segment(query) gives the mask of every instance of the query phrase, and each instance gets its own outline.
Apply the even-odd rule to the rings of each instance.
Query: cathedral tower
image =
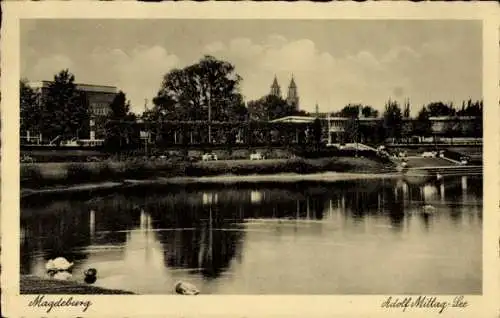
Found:
[[[297,112],[299,109],[299,99],[298,95],[297,86],[294,80],[294,78],[292,74],[292,78],[288,88],[288,93],[286,101],[287,101],[288,105],[293,106],[293,107]]]
[[[276,75],[273,82],[273,83],[271,87],[270,95],[272,95],[281,98],[281,90],[277,80]]]

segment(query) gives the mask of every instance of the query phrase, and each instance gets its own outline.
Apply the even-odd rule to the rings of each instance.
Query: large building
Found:
[[[324,140],[327,144],[332,144],[355,141],[352,136],[345,136],[346,130],[352,119],[344,117],[330,116],[330,114],[320,113],[317,112],[316,115],[312,114],[309,116],[288,116],[274,120],[271,122],[294,123],[300,124],[307,123],[313,123],[317,117],[323,126]],[[475,130],[479,128],[474,125],[481,125],[477,121],[479,117],[469,116],[459,116],[455,117],[449,116],[444,116],[440,117],[430,117],[429,120],[431,125],[431,129],[430,133],[434,136],[439,137],[444,137],[448,135],[448,131],[452,126],[453,132],[456,136],[471,137],[478,137]],[[380,125],[383,120],[381,117],[367,117],[359,116],[357,120],[359,124],[358,137],[358,141],[363,142],[373,142],[376,132],[376,127]],[[403,119],[403,126],[409,125],[411,130],[415,119]]]
[[[299,102],[299,98],[298,89],[294,79],[293,74],[289,85],[287,94],[286,99],[287,104],[291,106],[296,110],[294,111],[299,111],[300,107]],[[277,79],[275,75],[274,81],[271,86],[270,95],[276,96],[277,97],[282,98],[281,93],[281,89]]]
[[[75,83],[77,90],[84,93],[87,99],[89,107],[90,120],[89,124],[90,130],[89,136],[74,136],[80,139],[85,139],[87,138],[91,140],[100,139],[104,138],[104,118],[110,113],[110,105],[114,99],[118,91],[117,87],[112,86],[96,85],[77,83]],[[47,94],[51,81],[42,81],[38,82],[30,82],[28,85],[39,92],[42,100],[44,95]]]
[[[275,96],[281,98],[281,90],[277,80],[276,75],[273,82],[273,83],[271,87],[270,95]]]

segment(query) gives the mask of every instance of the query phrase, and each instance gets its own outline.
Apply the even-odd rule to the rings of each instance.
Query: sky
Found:
[[[314,111],[317,103],[321,112],[336,112],[349,103],[363,103],[382,111],[387,100],[392,99],[402,102],[409,97],[412,107],[412,114],[416,114],[423,105],[433,101],[449,101],[460,106],[463,99],[482,99],[482,26],[480,21],[438,20],[184,20],[123,19],[42,19],[38,20],[21,20],[21,77],[32,81],[51,80],[58,71],[67,68],[75,75],[76,82],[100,85],[114,85],[126,93],[135,113],[144,111],[145,98],[149,103],[159,90],[163,76],[171,70],[193,64],[206,54],[231,62],[242,79],[241,91],[246,101],[259,98],[269,93],[275,75],[278,79],[282,93],[286,93],[292,74],[297,83],[301,110]]]

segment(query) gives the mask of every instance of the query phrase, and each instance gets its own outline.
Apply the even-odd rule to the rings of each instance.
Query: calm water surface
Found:
[[[75,263],[73,279],[82,282],[84,270],[93,266],[98,272],[97,286],[127,290],[144,294],[171,294],[174,283],[181,280],[193,283],[205,294],[401,294],[405,293],[474,294],[482,293],[482,179],[473,177],[446,177],[442,184],[411,185],[397,180],[376,180],[332,183],[328,185],[310,184],[245,188],[150,188],[91,198],[86,197],[31,199],[22,201],[21,240],[21,273],[45,276],[45,262],[52,257],[64,256]],[[432,215],[422,214],[424,204],[432,204],[436,209]]]

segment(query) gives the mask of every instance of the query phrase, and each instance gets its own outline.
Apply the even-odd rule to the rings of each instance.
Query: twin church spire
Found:
[[[297,87],[293,75],[292,76],[290,83],[288,87],[288,91],[286,99],[288,105],[293,106],[298,112],[299,108],[299,99]],[[270,95],[276,96],[281,98],[281,89],[278,83],[277,77],[275,76],[271,89]]]

